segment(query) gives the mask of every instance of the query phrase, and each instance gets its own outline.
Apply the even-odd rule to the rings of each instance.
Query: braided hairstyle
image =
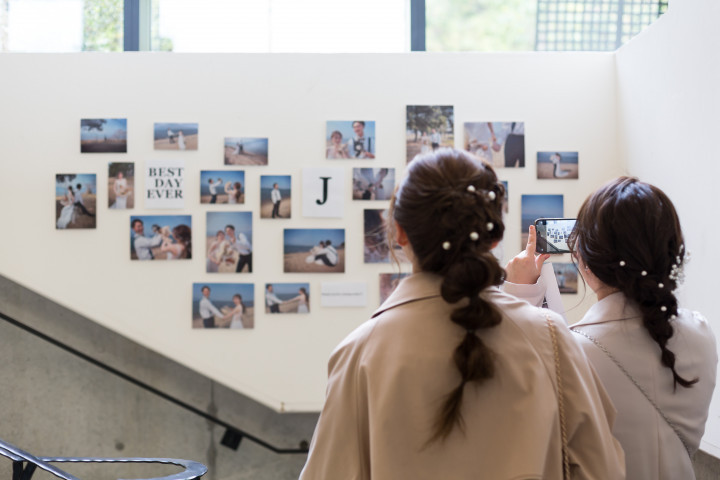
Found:
[[[407,174],[391,199],[390,215],[406,233],[418,266],[423,271],[442,275],[441,297],[450,304],[460,304],[451,314],[451,321],[466,332],[454,352],[453,359],[460,374],[460,384],[448,394],[435,420],[433,434],[429,441],[444,440],[451,432],[456,424],[462,429],[461,403],[465,385],[470,382],[480,383],[494,375],[494,355],[477,334],[478,330],[494,327],[501,322],[501,312],[479,295],[485,288],[502,282],[504,271],[490,251],[494,242],[501,240],[503,235],[502,208],[504,189],[490,166],[467,152],[451,149],[440,149],[433,153],[416,157],[408,166]],[[392,221],[388,237],[394,242]]]
[[[670,199],[658,188],[630,177],[621,177],[603,186],[589,197],[581,207],[575,227],[569,238],[569,244],[572,250],[601,282],[620,291],[639,306],[645,327],[660,349],[660,359],[663,365],[672,371],[674,389],[678,384],[687,388],[696,383],[698,378],[688,380],[680,376],[675,369],[676,355],[666,346],[673,333],[672,320],[677,316],[678,304],[674,291],[678,285],[678,273],[685,259],[683,236],[676,211]]]

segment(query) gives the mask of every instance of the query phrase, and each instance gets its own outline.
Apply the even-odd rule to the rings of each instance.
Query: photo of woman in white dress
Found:
[[[115,197],[116,199],[114,203],[110,208],[119,209],[127,209],[127,198],[128,194],[127,181],[124,177],[123,172],[119,172],[118,177],[115,181],[113,185],[113,190],[115,193]]]
[[[96,229],[97,190],[96,174],[65,174],[55,174],[55,213],[56,229]]]
[[[186,150],[186,146],[184,134],[183,133],[181,129],[180,131],[178,131],[177,139],[178,149],[181,150]]]
[[[235,294],[232,299],[235,306],[225,314],[225,318],[232,318],[229,327],[231,329],[241,329],[245,328],[243,322],[243,314],[245,311],[245,306],[242,301],[242,296],[239,294]]]
[[[63,207],[56,224],[58,229],[66,229],[70,223],[74,222],[76,217],[75,208],[75,194],[72,186],[68,186],[67,189],[64,200],[60,200]]]
[[[174,227],[172,231],[172,237],[175,241],[170,238],[170,234],[169,227],[163,227],[162,231],[163,241],[161,245],[161,252],[166,253],[168,260],[181,259],[191,259],[191,229],[187,225],[181,224]]]
[[[130,162],[110,162],[108,166],[108,207],[111,209],[134,209],[133,189],[134,185],[134,163]]]

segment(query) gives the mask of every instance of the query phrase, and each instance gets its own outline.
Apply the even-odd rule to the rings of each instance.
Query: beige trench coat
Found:
[[[305,480],[492,479],[562,479],[561,443],[552,346],[544,312],[493,287],[482,293],[503,313],[502,324],[479,334],[495,354],[495,376],[481,385],[466,385],[463,400],[464,433],[457,427],[443,443],[425,444],[432,434],[432,425],[445,395],[459,384],[460,378],[451,356],[463,337],[465,331],[448,319],[453,308],[439,297],[441,277],[420,272],[405,279],[371,319],[350,334],[336,349],[330,359],[327,398],[314,435],[308,460],[300,478]],[[625,479],[623,451],[610,433],[613,411],[604,390],[600,387],[584,355],[559,316],[551,314],[557,328],[562,363],[570,457],[574,479]]]
[[[589,335],[600,342],[646,392],[670,421],[676,425],[692,453],[698,449],[704,431],[716,379],[717,355],[715,339],[708,323],[699,313],[681,309],[673,324],[674,334],[667,347],[676,354],[676,371],[686,379],[699,378],[699,382],[689,389],[679,386],[674,390],[671,371],[660,363],[660,349],[644,327],[639,309],[620,292],[607,296],[591,307],[583,319],[571,327]],[[635,480],[689,480],[695,478],[691,460],[679,437],[635,385],[605,353],[589,339],[576,333],[575,338],[581,345],[605,387],[618,413],[612,432],[622,445],[626,456],[627,478]],[[523,286],[506,283],[505,291],[521,294],[531,302],[541,302],[544,295],[544,286],[540,284]]]

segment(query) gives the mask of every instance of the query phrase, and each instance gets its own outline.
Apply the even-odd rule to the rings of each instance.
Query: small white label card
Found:
[[[344,171],[342,167],[333,167],[329,168],[303,168],[302,173],[302,181],[303,185],[302,192],[303,216],[310,217],[326,217],[339,218],[343,217],[345,196]]]
[[[321,285],[321,307],[365,307],[367,304],[367,283],[359,282],[323,282]]]
[[[146,164],[145,195],[145,208],[172,209],[180,209],[184,208],[184,177],[185,169],[183,160],[148,160]]]

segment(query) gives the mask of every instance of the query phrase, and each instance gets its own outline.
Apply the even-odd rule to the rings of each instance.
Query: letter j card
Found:
[[[146,168],[145,189],[144,193],[145,199],[145,208],[170,209],[180,209],[184,208],[184,179],[185,173],[184,160],[150,160],[146,162]]]
[[[338,218],[343,216],[345,196],[344,171],[342,167],[334,167],[330,168],[303,168],[302,173],[302,192],[303,216],[310,217],[329,217]]]

